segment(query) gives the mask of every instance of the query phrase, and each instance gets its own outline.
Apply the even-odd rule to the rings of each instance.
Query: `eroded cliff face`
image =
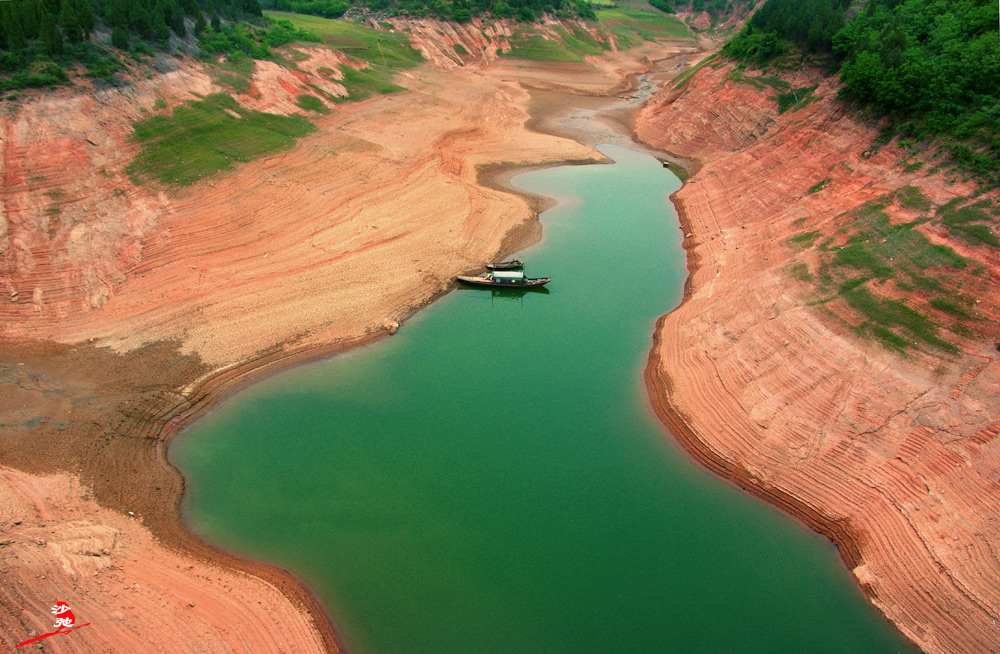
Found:
[[[1000,249],[956,238],[944,219],[951,207],[971,206],[974,185],[901,163],[905,153],[893,145],[873,147],[878,132],[837,99],[835,82],[805,71],[787,78],[793,89],[818,85],[809,98],[779,115],[773,89],[758,81],[742,81],[732,64],[715,60],[677,88],[665,88],[638,117],[637,132],[644,141],[698,163],[697,172],[675,196],[684,220],[692,271],[684,304],[659,323],[647,374],[654,405],[688,449],[710,468],[807,521],[833,538],[867,595],[899,629],[928,652],[989,652],[1000,642],[1000,522],[1000,353],[997,348],[1000,290]],[[983,209],[976,217],[996,233],[996,216]]]
[[[0,121],[0,172],[4,181],[0,193],[0,288],[4,300],[0,305],[0,338],[56,338],[75,318],[103,308],[129,278],[142,274],[139,269],[152,253],[169,248],[173,237],[162,223],[176,213],[167,188],[135,185],[124,170],[139,148],[131,139],[133,124],[157,114],[167,114],[180,103],[231,90],[220,85],[199,65],[169,63],[176,70],[129,80],[125,85],[101,90],[74,88],[37,92],[16,103],[6,103]],[[295,103],[309,84],[333,96],[347,95],[339,80],[344,56],[324,48],[303,48],[297,72],[263,60],[256,66],[248,91],[234,96],[246,108],[282,114],[309,114]]]

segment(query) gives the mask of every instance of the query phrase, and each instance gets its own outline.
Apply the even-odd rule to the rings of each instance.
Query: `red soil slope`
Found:
[[[905,357],[855,333],[858,316],[840,299],[818,304],[814,288],[790,274],[791,265],[819,255],[793,247],[788,238],[803,231],[802,223],[843,245],[848,211],[906,185],[917,186],[935,205],[971,195],[972,186],[902,169],[895,147],[867,153],[877,131],[858,122],[838,100],[833,82],[820,80],[819,101],[778,116],[773,89],[727,80],[732,65],[708,65],[682,88],[665,90],[638,116],[637,131],[643,140],[699,164],[696,173],[675,196],[685,224],[691,268],[685,303],[659,322],[646,375],[654,405],[688,449],[711,469],[796,515],[833,538],[866,593],[895,625],[928,652],[993,652],[1000,642],[1000,442],[1000,357],[996,345],[1000,292],[1000,258],[996,249],[963,245],[929,223],[919,226],[932,242],[947,243],[971,261],[965,272],[951,274],[951,286],[976,295],[977,334],[966,338],[948,334],[960,351],[950,355],[914,346]],[[889,201],[893,224],[913,219],[915,211]],[[808,192],[821,180],[830,180],[823,192]],[[793,86],[811,85],[806,73]],[[894,294],[890,283],[879,293]]]

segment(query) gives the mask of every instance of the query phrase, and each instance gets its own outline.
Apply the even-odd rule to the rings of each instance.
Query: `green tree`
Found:
[[[82,32],[79,25],[79,19],[69,0],[63,0],[59,16],[59,25],[67,40],[71,43],[79,43],[82,39]]]
[[[46,53],[51,56],[55,56],[62,55],[64,51],[64,44],[63,39],[56,25],[55,20],[51,15],[48,15],[46,20],[42,23],[41,37]]]
[[[129,46],[129,36],[128,31],[120,26],[115,26],[112,31],[111,37],[113,46],[122,50],[127,50]]]
[[[169,13],[169,18],[168,22],[170,27],[178,37],[183,38],[186,36],[186,30],[184,22],[184,14],[183,10],[179,4],[174,4],[168,9]]]
[[[81,31],[84,38],[88,39],[95,26],[95,19],[93,7],[90,0],[74,0],[74,8],[78,21],[78,26]]]
[[[170,30],[167,24],[162,11],[155,11],[155,16],[153,26],[153,37],[159,42],[163,43],[169,40]]]
[[[196,14],[196,20],[194,28],[194,35],[200,38],[207,28],[207,24],[203,14],[199,9]]]
[[[8,31],[8,42],[10,50],[15,51],[23,50],[28,45],[22,27],[21,21],[14,21],[9,24]]]
[[[145,39],[149,39],[154,37],[155,22],[154,10],[148,3],[141,0],[132,3],[128,11],[128,27],[137,32]]]
[[[129,23],[129,6],[126,0],[106,0],[104,18],[106,23],[113,27],[120,27],[127,30]]]

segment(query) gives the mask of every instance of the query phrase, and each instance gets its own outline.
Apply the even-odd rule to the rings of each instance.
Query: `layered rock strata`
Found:
[[[868,597],[901,631],[927,652],[993,652],[1000,641],[1000,432],[1000,354],[997,350],[1000,286],[1000,257],[994,248],[974,247],[950,237],[934,220],[915,227],[931,242],[951,246],[970,263],[962,270],[940,271],[950,287],[975,296],[975,333],[947,334],[957,348],[953,354],[914,343],[903,355],[858,334],[859,315],[836,294],[823,296],[805,278],[819,273],[820,248],[804,250],[789,239],[810,228],[833,249],[846,246],[852,211],[878,200],[898,225],[921,213],[893,199],[901,187],[915,187],[936,206],[972,196],[973,185],[902,167],[896,147],[873,148],[878,130],[857,120],[855,111],[838,100],[835,83],[805,70],[790,80],[792,88],[818,84],[811,103],[779,115],[774,90],[761,83],[740,83],[733,65],[716,60],[687,81],[665,89],[640,114],[636,129],[642,140],[688,160],[696,172],[675,196],[685,229],[691,272],[683,305],[659,321],[646,376],[654,406],[687,449],[706,466],[754,494],[785,509],[831,537]],[[892,298],[904,286],[873,282],[876,293]],[[920,298],[901,300],[917,306]]]

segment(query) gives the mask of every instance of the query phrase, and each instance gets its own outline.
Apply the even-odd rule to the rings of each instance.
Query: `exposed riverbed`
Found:
[[[655,319],[680,301],[686,272],[679,228],[667,197],[680,183],[652,157],[618,146],[605,146],[616,165],[557,168],[518,176],[516,186],[565,200],[542,216],[545,240],[522,254],[529,275],[552,276],[549,292],[515,295],[462,289],[418,314],[392,339],[270,378],[230,399],[176,441],[171,455],[190,480],[185,512],[194,530],[220,546],[287,567],[303,577],[330,610],[353,652],[904,652],[912,649],[869,606],[826,541],[692,465],[667,437],[648,407],[641,376]]]

